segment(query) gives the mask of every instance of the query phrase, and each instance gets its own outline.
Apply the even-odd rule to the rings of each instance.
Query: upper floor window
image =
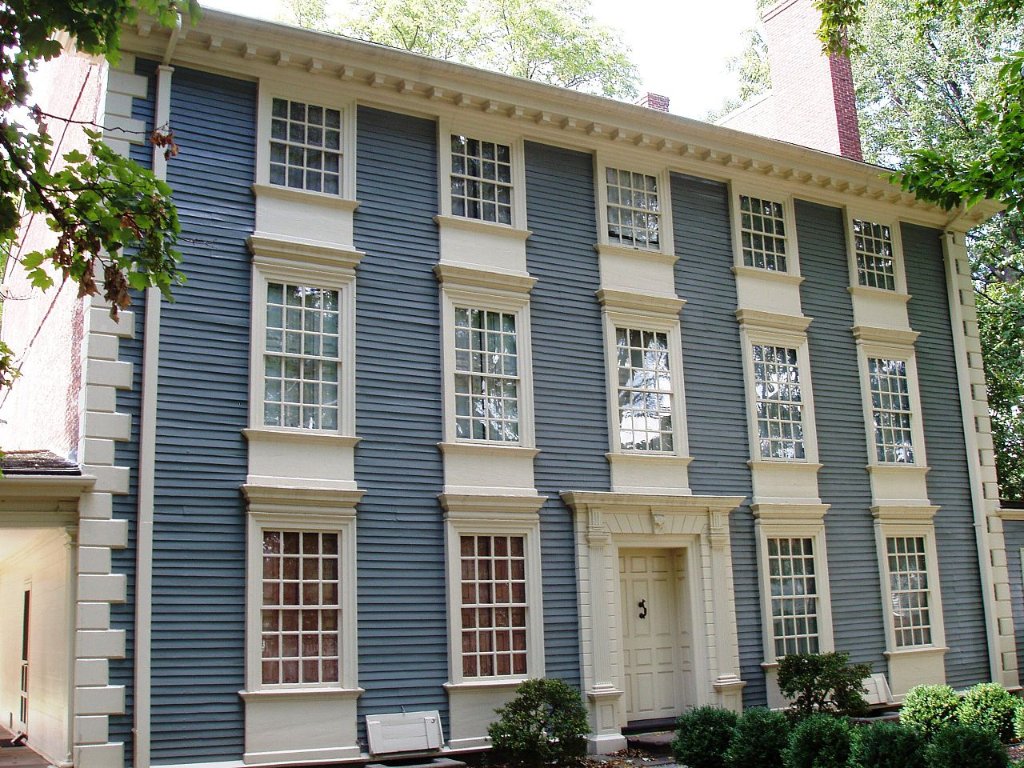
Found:
[[[805,459],[803,405],[797,349],[783,346],[755,344],[752,351],[753,357],[754,388],[757,428],[761,459]]]
[[[752,196],[740,195],[740,239],[744,265],[772,271],[786,272],[788,268],[787,259],[787,228],[783,203]]]
[[[889,596],[891,601],[894,636],[896,647],[910,647],[932,644],[932,621],[930,607],[930,590],[925,536],[888,536],[886,540],[886,559],[889,581]]]
[[[274,97],[271,106],[271,119],[269,180],[271,184],[295,189],[341,195],[342,161],[342,118],[340,110]]]
[[[915,460],[914,454],[912,420],[913,414],[906,360],[868,357],[868,374],[874,432],[874,441],[877,461],[881,463],[902,463],[913,464]]]
[[[455,360],[454,381],[456,438],[470,439],[517,443],[520,439],[520,372],[516,313],[456,306],[454,310],[454,346]]]
[[[673,440],[672,408],[673,388],[670,371],[668,334],[660,331],[623,327],[616,327],[619,438],[621,450],[630,451],[673,452]]]
[[[339,425],[339,393],[341,358],[339,291],[313,286],[272,281],[266,284],[266,333],[265,337],[263,419],[266,426],[337,430]]]
[[[814,539],[810,537],[767,538],[768,569],[774,645],[776,657],[799,653],[817,653],[819,649],[818,604],[818,589],[815,568]]]
[[[461,602],[461,646],[462,674],[464,678],[484,678],[513,675],[522,676],[527,675],[528,639],[526,546],[524,535],[460,535]]]
[[[512,225],[513,174],[511,149],[508,145],[466,137],[461,135],[451,135],[451,206],[453,215],[490,222]]]
[[[262,585],[260,679],[263,685],[284,686],[339,684],[341,604],[339,593],[339,532],[266,529],[262,529]]]
[[[894,247],[891,230],[889,226],[855,218],[852,222],[854,254],[859,285],[893,291],[897,286]]]
[[[606,171],[607,225],[608,239],[610,243],[650,250],[661,250],[660,234],[661,224],[659,201],[658,180],[656,176],[608,167]]]

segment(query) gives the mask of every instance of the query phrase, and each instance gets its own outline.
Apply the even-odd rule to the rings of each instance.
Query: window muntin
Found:
[[[857,267],[858,281],[861,286],[877,288],[894,291],[896,287],[894,252],[891,230],[889,226],[853,218],[853,229],[854,249]]]
[[[615,327],[617,360],[619,441],[621,450],[647,452],[670,452],[674,450],[672,417],[672,403],[673,391],[670,371],[668,333],[635,328]]]
[[[608,238],[611,243],[651,250],[660,250],[660,215],[657,177],[650,175],[607,167],[606,171],[607,219]]]
[[[452,215],[511,225],[512,221],[512,197],[513,191],[511,149],[508,145],[475,139],[460,135],[451,135],[451,173]]]
[[[263,685],[327,685],[340,683],[340,623],[341,619],[339,561],[340,534],[332,532],[263,529],[262,536],[261,678]]]
[[[797,653],[815,653],[819,652],[818,605],[817,583],[814,555],[814,540],[809,537],[792,538],[771,538],[767,539],[768,559],[768,569],[775,652],[776,657]]]
[[[462,673],[464,678],[481,678],[527,674],[527,598],[525,537],[513,535],[460,535],[461,645]]]
[[[339,290],[275,282],[267,282],[264,400],[264,423],[268,426],[329,430],[338,430],[338,400],[340,363]]]
[[[454,312],[455,348],[455,366],[454,383],[456,414],[456,437],[460,439],[483,440],[502,442],[518,442],[520,438],[519,390],[520,383],[516,313],[455,306]]]
[[[790,347],[754,344],[753,349],[753,359],[756,413],[760,456],[764,459],[796,460],[805,458],[803,406],[797,350]]]
[[[906,360],[870,357],[868,361],[868,369],[876,454],[877,462],[914,464],[912,424],[912,410]]]
[[[786,228],[783,204],[774,201],[740,194],[740,236],[744,265],[774,271],[787,272],[787,251]]]
[[[924,536],[891,536],[886,538],[886,549],[893,625],[896,647],[909,647],[927,645],[932,643],[932,629],[930,611],[930,597],[925,540]]]
[[[269,179],[271,184],[297,189],[339,195],[341,191],[341,110],[273,97],[271,111],[271,129]]]

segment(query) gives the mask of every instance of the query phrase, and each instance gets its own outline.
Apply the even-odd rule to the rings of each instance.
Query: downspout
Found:
[[[963,233],[949,228],[960,220],[963,211],[958,211],[949,221],[942,240],[952,332],[971,491],[976,543],[979,560],[983,610],[991,681],[1001,682],[1001,664],[996,613],[994,609],[994,583],[982,471],[973,405],[975,401],[970,380],[969,358],[966,346],[964,319],[957,272],[958,251],[962,251],[966,260],[966,246]]]
[[[152,595],[155,476],[161,303],[162,297],[159,289],[150,286],[146,290],[139,439],[138,507],[136,541],[134,705],[134,768],[149,768],[151,751],[151,673]],[[182,19],[179,13],[165,52],[156,74],[154,129],[170,124],[170,96],[173,69],[170,65],[182,28]],[[167,164],[162,148],[154,145],[152,156],[152,171],[158,179],[167,180]]]

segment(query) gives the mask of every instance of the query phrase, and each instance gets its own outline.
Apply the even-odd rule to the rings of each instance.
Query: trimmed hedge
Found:
[[[726,768],[783,768],[783,753],[788,743],[791,728],[789,719],[785,714],[759,707],[746,710],[737,723],[732,740],[726,752],[724,761]]]
[[[911,689],[906,696],[899,714],[900,723],[921,733],[926,740],[931,740],[940,729],[957,722],[957,712],[960,702],[959,697],[952,688],[946,685],[919,685]]]
[[[1007,750],[994,733],[963,725],[955,724],[940,730],[926,749],[927,768],[1007,768],[1009,761]]]
[[[847,719],[824,714],[813,714],[801,721],[794,729],[784,753],[784,768],[846,768],[851,749],[851,727]]]
[[[499,718],[489,726],[488,731],[494,749],[503,759],[516,766],[543,766],[555,763],[562,767],[581,763],[586,753],[586,736],[590,731],[586,711],[579,692],[561,680],[553,679],[530,679],[517,686],[515,699],[494,712]]]
[[[995,734],[1001,742],[1009,742],[1014,736],[1014,719],[1021,702],[997,683],[979,683],[968,690],[961,699],[957,711],[957,719],[961,725],[974,727]]]
[[[702,706],[694,709],[679,718],[676,736],[672,743],[672,751],[677,760],[689,768],[725,768],[725,754],[733,738],[738,719],[737,714],[729,710],[711,706]]]
[[[918,730],[892,722],[883,722],[867,726],[856,728],[853,733],[853,739],[848,768],[926,768],[925,755],[924,751],[926,744],[923,734]]]

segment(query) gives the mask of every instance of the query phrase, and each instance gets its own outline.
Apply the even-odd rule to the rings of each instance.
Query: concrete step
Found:
[[[364,768],[466,768],[466,764],[462,761],[441,757],[431,759],[420,756],[419,757],[407,758],[396,757],[367,764]]]

